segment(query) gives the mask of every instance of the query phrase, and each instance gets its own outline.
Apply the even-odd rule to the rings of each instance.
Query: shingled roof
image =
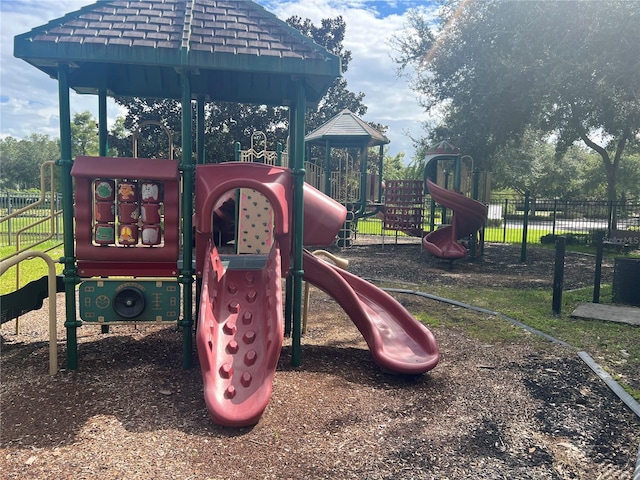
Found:
[[[388,138],[361,119],[348,109],[345,109],[305,137],[305,141],[309,143],[323,144],[328,141],[331,146],[338,148],[364,145],[368,147],[383,145],[391,142]]]
[[[179,72],[189,71],[193,96],[205,95],[207,99],[248,103],[289,104],[295,91],[294,83],[303,79],[309,101],[318,101],[340,72],[340,59],[258,5],[248,0],[102,0],[15,37],[14,54],[56,79],[59,61],[70,64],[69,86],[80,93],[95,93],[102,89],[110,95],[179,98],[181,93]]]

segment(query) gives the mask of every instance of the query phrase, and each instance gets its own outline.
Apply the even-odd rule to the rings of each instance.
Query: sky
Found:
[[[414,151],[410,137],[424,137],[422,125],[429,117],[418,104],[416,96],[410,89],[406,79],[397,77],[395,64],[391,57],[394,53],[389,42],[393,35],[398,35],[406,24],[406,17],[408,9],[417,9],[428,16],[435,16],[435,8],[430,0],[256,0],[265,8],[283,20],[293,15],[310,20],[317,26],[322,19],[342,16],[346,24],[344,48],[352,52],[352,58],[345,76],[350,91],[364,94],[364,103],[369,109],[362,119],[389,126],[386,136],[390,139],[389,152],[392,156],[404,151],[406,162],[412,158]],[[19,139],[36,132],[59,138],[58,82],[22,60],[13,57],[13,37],[96,2],[91,0],[0,0],[0,139],[9,136]],[[98,113],[98,97],[89,95],[78,95],[71,91],[71,115],[89,110],[97,119]],[[126,112],[109,100],[107,106],[109,127],[116,117]]]

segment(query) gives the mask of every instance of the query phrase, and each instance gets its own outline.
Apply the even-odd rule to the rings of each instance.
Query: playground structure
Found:
[[[400,231],[408,235],[421,237],[424,249],[431,254],[442,259],[453,260],[462,258],[469,254],[475,256],[478,249],[476,232],[481,231],[487,219],[488,211],[486,204],[490,195],[490,177],[473,169],[473,160],[469,155],[462,156],[456,147],[443,141],[426,153],[424,169],[424,181],[412,180],[403,180],[389,181],[386,187],[383,223],[383,231],[388,230]],[[430,194],[430,227],[427,234],[424,233],[424,193]],[[442,207],[440,228],[435,229],[436,203]],[[448,189],[449,177],[453,173],[453,190]],[[447,220],[447,209],[453,212],[450,225]],[[480,178],[483,178],[482,191],[480,191]],[[464,195],[463,191],[471,193],[471,198]],[[477,201],[480,195],[483,201]]]
[[[304,245],[330,245],[347,218],[347,208],[303,181],[305,107],[318,101],[340,72],[339,59],[250,1],[223,2],[224,16],[250,25],[259,41],[262,34],[270,42],[257,42],[256,50],[217,48],[215,30],[206,35],[193,22],[215,21],[219,12],[206,8],[212,2],[186,2],[177,21],[184,35],[161,43],[151,35],[146,41],[125,46],[110,35],[101,43],[81,40],[96,35],[91,22],[113,22],[111,31],[136,29],[138,17],[129,15],[127,29],[114,20],[123,7],[119,2],[100,2],[16,37],[13,53],[59,81],[61,148],[60,170],[63,191],[65,324],[67,350],[66,369],[78,369],[77,329],[85,325],[103,326],[144,322],[176,325],[182,329],[183,368],[192,367],[194,329],[207,409],[218,424],[236,427],[256,424],[268,402],[284,334],[292,336],[292,365],[301,363],[302,280],[310,281],[335,298],[351,317],[365,339],[377,364],[384,370],[404,374],[425,373],[436,366],[440,354],[433,335],[388,294],[370,284],[308,253]],[[288,167],[258,163],[232,162],[204,165],[204,101],[226,101],[288,105],[290,113]],[[183,113],[181,158],[113,158],[107,156],[106,95],[141,95],[180,99]],[[99,95],[100,156],[71,158],[69,89]],[[150,21],[163,25],[163,8],[154,16],[141,15],[139,34],[146,35]],[[222,253],[222,230],[233,233],[234,252]],[[192,151],[192,101],[196,101],[196,155]],[[370,137],[360,144],[363,157],[361,175],[366,176],[366,150]],[[366,214],[366,198],[361,196],[355,212]],[[286,279],[287,287],[283,295],[282,279]]]
[[[425,191],[431,195],[431,224],[430,233],[423,238],[423,247],[433,255],[450,261],[462,258],[470,253],[474,258],[478,250],[477,233],[483,228],[488,216],[488,209],[486,205],[490,196],[490,178],[488,174],[481,175],[478,171],[474,170],[472,157],[460,154],[458,148],[445,141],[438,144],[427,152],[424,171]],[[434,231],[435,207],[436,202],[442,206],[442,226]],[[446,208],[453,210],[451,223],[447,225]],[[448,176],[453,173],[453,190],[448,190]],[[465,191],[471,193],[470,197],[463,195]],[[480,191],[480,177],[484,180]],[[444,187],[438,185],[440,179]]]
[[[305,168],[310,172],[309,182],[319,190],[348,207],[347,219],[339,233],[338,245],[342,247],[351,246],[353,240],[352,235],[358,219],[375,215],[382,210],[382,190],[383,148],[390,140],[346,108],[319,127],[305,136],[306,156]],[[369,165],[368,149],[378,147],[378,163],[371,169]],[[313,158],[313,147],[324,151],[324,159]],[[357,151],[356,159],[351,155]]]

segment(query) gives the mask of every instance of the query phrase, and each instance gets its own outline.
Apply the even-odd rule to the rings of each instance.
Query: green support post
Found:
[[[107,97],[105,89],[100,89],[98,94],[99,106],[98,114],[99,136],[99,155],[104,157],[108,156],[108,140],[107,117]],[[109,333],[109,325],[101,325],[101,332],[105,334]]]
[[[183,208],[182,219],[183,229],[182,233],[183,239],[183,263],[179,281],[183,284],[183,319],[179,324],[183,329],[183,368],[187,369],[192,367],[193,335],[193,314],[192,310],[193,298],[192,286],[193,282],[193,252],[192,245],[193,241],[192,228],[193,200],[194,168],[192,154],[192,132],[190,79],[187,72],[183,72],[181,76],[182,90],[182,160],[181,168],[183,173]]]
[[[359,205],[356,212],[354,220],[363,217],[366,211],[367,197],[367,169],[368,163],[367,152],[367,148],[366,144],[360,147],[361,168],[360,177],[360,196]]]
[[[461,191],[461,172],[462,164],[461,157],[462,156],[458,155],[452,158],[454,158],[454,182],[453,189],[457,191]]]
[[[100,89],[98,98],[99,102],[98,117],[99,139],[99,156],[108,156],[108,137],[107,114],[107,95],[105,89]]]
[[[71,121],[68,80],[69,68],[67,64],[58,64],[58,73],[59,104],[60,118],[60,145],[61,157],[57,164],[61,169],[61,175],[63,199],[63,220],[64,236],[63,241],[64,257],[59,260],[64,264],[65,304],[66,309],[65,322],[67,341],[67,370],[76,370],[78,366],[78,353],[77,328],[83,324],[77,320],[75,286],[77,282],[77,267],[75,261],[73,199],[73,187],[71,173],[71,169],[73,165],[71,139]]]
[[[291,336],[292,332],[292,289],[293,287],[291,274],[285,279],[285,293],[284,316],[284,336],[287,337]]]
[[[303,267],[304,204],[303,192],[305,172],[303,166],[305,119],[305,113],[306,97],[304,87],[301,83],[297,91],[297,97],[295,105],[295,154],[292,171],[293,179],[294,226],[293,233],[293,284],[292,339],[292,365],[296,367],[301,364],[301,329],[302,325]]]
[[[283,148],[281,143],[277,141],[276,150],[276,165],[279,167],[283,166],[282,165],[282,158]]]

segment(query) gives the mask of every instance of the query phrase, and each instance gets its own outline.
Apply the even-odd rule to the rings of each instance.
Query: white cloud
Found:
[[[0,137],[12,136],[16,138],[23,138],[33,133],[45,134],[54,137],[59,137],[59,119],[58,82],[26,62],[13,56],[13,45],[15,36],[29,31],[65,14],[70,13],[92,3],[88,0],[58,0],[54,1],[16,0],[0,0],[0,98]],[[78,95],[71,91],[70,96],[71,115],[88,110],[97,118],[98,114],[98,100],[96,96]],[[111,125],[117,116],[124,112],[109,99],[108,104],[108,123]]]
[[[421,124],[429,118],[418,105],[415,95],[409,88],[405,79],[396,77],[389,39],[401,32],[405,22],[406,8],[411,7],[434,10],[425,0],[405,0],[383,1],[357,0],[257,0],[268,10],[283,20],[293,15],[310,20],[317,25],[325,18],[343,17],[346,24],[345,48],[352,51],[352,60],[345,75],[350,91],[365,93],[364,103],[369,107],[364,120],[389,125],[387,135],[391,141],[389,148],[392,155],[403,152],[409,160],[414,152],[407,132],[416,137],[423,136]],[[23,61],[13,57],[13,37],[92,3],[91,0],[0,0],[1,41],[0,102],[0,137],[9,135],[20,138],[35,132],[42,133],[55,137],[59,135],[57,82]],[[81,96],[71,92],[71,114],[89,110],[96,118],[98,114],[98,101],[96,96]],[[116,116],[124,113],[110,100],[108,106],[108,120],[111,125]]]
[[[352,59],[344,75],[348,83],[349,91],[365,93],[364,103],[368,108],[363,120],[389,125],[387,135],[390,140],[389,150],[392,155],[405,151],[405,159],[409,160],[414,152],[410,137],[420,138],[424,134],[422,124],[430,118],[418,104],[416,97],[409,87],[405,78],[396,77],[396,65],[392,59],[393,53],[390,43],[393,36],[401,34],[406,22],[406,11],[381,17],[380,11],[389,11],[389,6],[401,3],[417,6],[421,4],[421,8],[426,12],[425,2],[342,1],[328,0],[315,1],[311,0],[299,0],[297,1],[262,3],[282,20],[294,15],[309,19],[317,25],[324,18],[333,18],[341,14],[346,24],[344,47],[352,52]]]

